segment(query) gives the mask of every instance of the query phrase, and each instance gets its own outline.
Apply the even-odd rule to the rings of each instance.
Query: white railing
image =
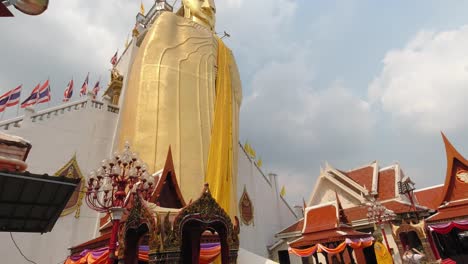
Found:
[[[64,114],[68,112],[79,111],[87,107],[110,112],[115,114],[119,114],[119,108],[114,105],[107,105],[103,102],[88,98],[84,98],[77,101],[68,103],[58,106],[42,110],[29,116],[25,115],[20,116],[7,120],[0,122],[0,130],[8,130],[13,127],[20,127],[25,118],[30,118],[30,122],[37,122],[48,119],[52,118],[56,116]]]

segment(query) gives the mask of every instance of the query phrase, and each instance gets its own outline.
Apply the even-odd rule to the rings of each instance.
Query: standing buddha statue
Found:
[[[213,0],[183,0],[182,7],[177,13],[163,12],[148,30],[132,65],[121,113],[118,137],[120,149],[127,140],[138,150],[142,159],[148,162],[149,170],[155,171],[163,168],[167,151],[171,147],[178,181],[185,199],[197,199],[204,182],[208,182],[212,194],[226,211],[233,215],[235,211],[239,117],[239,110],[242,98],[241,84],[237,66],[231,52],[214,33],[216,8]]]

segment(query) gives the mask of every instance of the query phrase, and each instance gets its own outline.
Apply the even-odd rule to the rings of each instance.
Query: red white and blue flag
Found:
[[[118,59],[118,51],[116,51],[116,52],[112,58],[111,58],[110,62],[114,67],[117,63]]]
[[[40,88],[38,92],[39,96],[38,94],[37,104],[42,103],[48,102],[51,100],[51,96],[49,80],[47,80]]]
[[[98,93],[100,89],[100,81],[101,80],[97,81],[93,89],[94,99],[95,99],[98,94]]]
[[[6,92],[8,93],[3,94],[0,98],[0,112],[2,112],[6,109],[8,100],[9,100],[9,97],[11,93],[11,91]]]
[[[8,107],[14,106],[18,104],[19,104],[20,100],[22,85],[20,85],[14,89],[10,91],[10,95],[8,101],[6,105]]]
[[[40,82],[33,90],[28,98],[25,99],[21,104],[21,108],[26,108],[27,106],[34,105],[37,103],[38,97],[38,93],[40,86]]]
[[[80,92],[80,96],[82,96],[86,95],[87,91],[88,84],[89,80],[89,72],[88,75],[87,75],[85,80],[81,88]]]
[[[68,102],[71,98],[73,94],[73,86],[74,84],[73,79],[71,79],[68,84],[66,90],[65,88],[63,102]]]
[[[20,85],[14,89],[7,92],[1,96],[0,97],[0,112],[2,112],[8,107],[17,105],[19,103],[22,85]]]

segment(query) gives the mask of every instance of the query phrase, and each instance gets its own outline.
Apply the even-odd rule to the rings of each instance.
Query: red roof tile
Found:
[[[301,232],[303,228],[304,220],[305,219],[301,219],[296,222],[278,233],[279,234],[285,234],[295,232]]]
[[[460,201],[451,203],[444,207],[439,207],[437,213],[426,219],[427,222],[446,221],[448,221],[461,218],[468,218],[468,200],[464,200],[466,201]]]
[[[426,189],[422,190],[418,190],[414,192],[415,195],[418,203],[423,206],[427,207],[434,210],[438,208],[440,202],[440,198],[443,194],[443,187],[442,185],[440,186],[436,186]]]
[[[344,174],[353,180],[360,185],[364,187],[365,186],[367,190],[371,190],[373,178],[374,167],[370,165],[369,166],[354,170],[346,172],[343,172]]]
[[[355,206],[357,207],[353,207],[345,209],[344,211],[346,215],[350,221],[355,221],[365,219],[367,219],[367,206]],[[410,205],[407,204],[399,201],[389,201],[381,203],[388,209],[392,211],[397,214],[400,214],[413,211],[413,210]],[[425,208],[418,206],[415,207],[419,210],[417,211],[425,210]]]
[[[387,169],[379,172],[378,177],[378,190],[377,188],[378,195],[378,199],[381,200],[385,200],[395,198],[395,169],[392,167],[391,169]]]
[[[337,227],[337,209],[333,204],[329,204],[318,207],[312,208],[306,208],[305,223],[304,229],[303,233],[308,233],[326,230],[333,229]]]
[[[350,221],[354,221],[364,219],[368,218],[367,217],[367,207],[365,206],[355,206],[357,207],[353,207],[345,209],[344,210],[344,211],[349,220]]]

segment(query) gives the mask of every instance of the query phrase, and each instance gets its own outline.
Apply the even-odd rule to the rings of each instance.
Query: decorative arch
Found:
[[[401,256],[402,256],[405,251],[404,246],[400,238],[400,234],[406,233],[415,232],[420,241],[425,252],[426,256],[428,260],[435,260],[427,235],[425,231],[425,221],[421,221],[416,224],[409,222],[404,222],[400,225],[392,225],[392,234],[396,243]]]
[[[86,181],[80,169],[76,157],[75,153],[70,160],[60,169],[53,174],[56,176],[60,176],[73,179],[81,179],[80,184],[76,188],[74,193],[73,193],[61,214],[61,216],[65,216],[75,212],[75,218],[79,218],[80,214],[80,209],[82,204],[82,200],[86,192]]]
[[[160,244],[159,234],[159,230],[154,217],[151,211],[140,196],[141,195],[132,195],[131,199],[131,203],[128,204],[127,208],[131,208],[127,213],[124,223],[119,230],[119,244],[118,259],[125,259],[124,263],[132,263],[129,261],[133,259],[137,260],[139,243],[146,234],[148,235],[148,245],[150,249],[159,248]]]
[[[235,263],[239,246],[239,222],[236,216],[236,223],[234,226],[229,216],[219,205],[211,195],[207,184],[205,184],[201,197],[192,203],[183,208],[177,215],[172,223],[170,221],[167,215],[163,221],[158,217],[158,223],[161,227],[161,247],[154,250],[155,254],[151,256],[152,249],[150,246],[150,260],[156,261],[150,263],[158,263],[166,261],[171,261],[175,262],[187,259],[194,260],[187,263],[198,263],[198,258],[197,253],[200,249],[201,236],[204,231],[208,230],[212,232],[217,232],[220,240],[221,246],[222,263]],[[189,256],[183,254],[190,254]]]

